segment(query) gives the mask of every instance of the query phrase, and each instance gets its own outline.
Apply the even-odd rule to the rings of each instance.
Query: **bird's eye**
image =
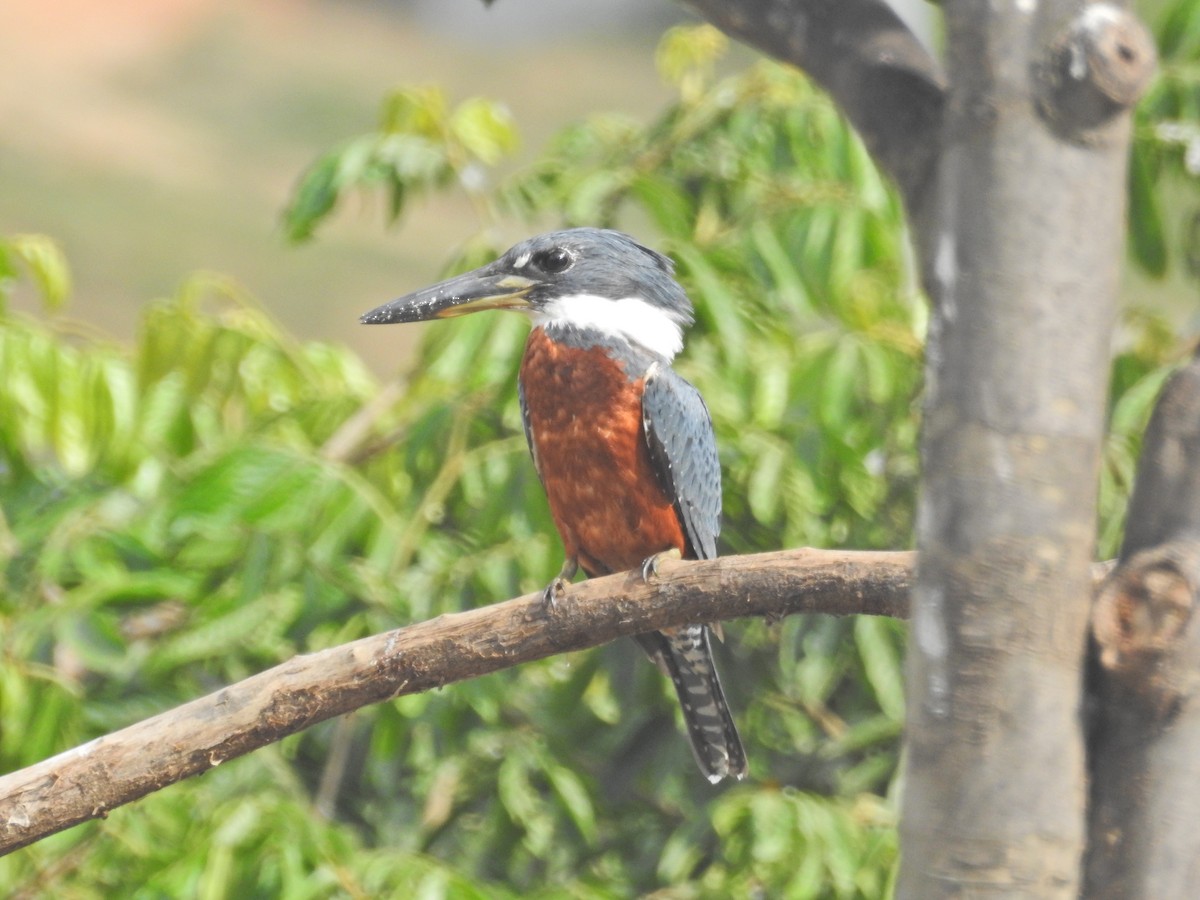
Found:
[[[552,274],[558,274],[567,270],[574,262],[572,255],[565,249],[561,247],[554,247],[539,254],[537,260],[538,265],[546,272]]]

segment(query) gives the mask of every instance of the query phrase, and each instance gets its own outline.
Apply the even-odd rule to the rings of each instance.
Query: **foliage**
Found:
[[[480,167],[496,165],[516,148],[518,134],[505,108],[480,97],[464,101],[451,110],[443,92],[435,86],[396,89],[384,101],[377,130],[355,138],[323,156],[308,171],[284,215],[285,230],[292,241],[311,239],[315,225],[332,211],[341,194],[351,187],[385,188],[391,217],[396,218],[411,195],[437,189],[455,181],[473,198],[479,197]]]
[[[345,348],[293,341],[229,280],[201,275],[147,309],[137,345],[117,348],[55,313],[39,321],[5,312],[0,333],[0,736],[0,768],[18,768],[304,651],[542,587],[558,569],[560,550],[524,445],[513,385],[526,327],[517,317],[480,316],[428,328],[411,374],[381,387]],[[733,625],[721,662],[752,762],[747,783],[714,791],[695,772],[664,681],[630,644],[576,654],[377,707],[317,728],[0,861],[0,882],[31,896],[207,896],[625,896],[667,887],[662,896],[877,897],[887,892],[896,858],[894,780],[903,712],[901,627],[889,620],[797,618]],[[717,425],[725,475],[725,553],[801,545],[895,548],[911,541],[923,305],[908,277],[899,204],[828,102],[795,73],[767,63],[714,82],[720,35],[702,28],[671,33],[660,51],[661,70],[680,87],[679,99],[647,126],[611,114],[569,126],[538,159],[485,197],[464,170],[495,162],[516,137],[495,107],[478,100],[452,111],[436,90],[403,91],[390,99],[381,128],[322,158],[301,182],[287,217],[290,234],[308,237],[346,189],[383,187],[398,215],[414,193],[452,185],[475,193],[484,233],[458,267],[480,261],[494,216],[623,226],[673,254],[699,314],[679,367],[705,394]],[[1145,411],[1175,343],[1153,318],[1139,318],[1113,380],[1113,446],[1102,531],[1111,543]],[[0,245],[0,300],[23,269],[56,305],[70,279],[52,244],[23,238]]]
[[[1128,241],[1131,259],[1143,273],[1160,278],[1178,273],[1187,279],[1191,291],[1200,277],[1200,73],[1200,4],[1192,0],[1167,0],[1150,20],[1159,52],[1159,73],[1135,112],[1135,128],[1129,172],[1129,220]],[[1131,303],[1124,312],[1125,341],[1115,360],[1110,396],[1110,435],[1101,478],[1099,552],[1107,558],[1117,553],[1123,528],[1125,502],[1132,485],[1141,436],[1150,405],[1167,373],[1161,363],[1180,358],[1182,348],[1174,330],[1158,313]],[[1192,310],[1195,304],[1187,301],[1183,309]]]
[[[1196,201],[1197,184],[1200,179],[1200,75],[1195,64],[1200,57],[1200,5],[1193,0],[1169,0],[1154,19],[1154,33],[1160,56],[1160,73],[1136,111],[1134,141],[1130,169],[1130,216],[1135,225],[1129,232],[1132,257],[1146,273],[1160,277],[1168,273],[1172,254],[1182,255],[1185,271],[1193,278],[1200,278],[1200,206]],[[1173,193],[1176,202],[1168,202]]]

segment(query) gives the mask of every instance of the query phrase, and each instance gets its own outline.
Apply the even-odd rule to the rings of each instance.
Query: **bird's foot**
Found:
[[[641,573],[643,581],[648,584],[659,576],[659,568],[660,562],[664,559],[669,559],[678,560],[682,558],[681,551],[677,548],[671,548],[671,549],[655,554],[647,558],[643,563],[641,569]]]
[[[543,613],[548,614],[555,612],[558,598],[564,595],[571,580],[578,571],[578,560],[569,557],[564,563],[559,573],[543,591],[541,604]]]
[[[565,594],[567,583],[562,577],[556,577],[544,590],[542,594],[541,608],[543,612],[548,614],[556,610],[558,598]]]

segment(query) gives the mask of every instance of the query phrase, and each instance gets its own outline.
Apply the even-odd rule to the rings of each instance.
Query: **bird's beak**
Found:
[[[365,324],[406,323],[459,316],[485,309],[528,309],[530,305],[527,295],[537,282],[508,272],[494,272],[489,265],[407,295],[377,308],[361,316],[360,321]]]

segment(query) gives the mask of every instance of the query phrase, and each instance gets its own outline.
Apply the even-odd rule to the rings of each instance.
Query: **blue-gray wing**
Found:
[[[523,384],[518,378],[518,396],[524,432],[529,450],[534,463],[535,469],[540,479],[542,478],[538,456],[532,433],[532,429]]]
[[[716,558],[716,544],[720,529],[722,499],[720,466],[711,418],[705,403],[697,390],[668,367],[656,365],[647,374],[642,404],[644,429],[652,463],[664,488],[673,499],[694,555],[699,559]]]

